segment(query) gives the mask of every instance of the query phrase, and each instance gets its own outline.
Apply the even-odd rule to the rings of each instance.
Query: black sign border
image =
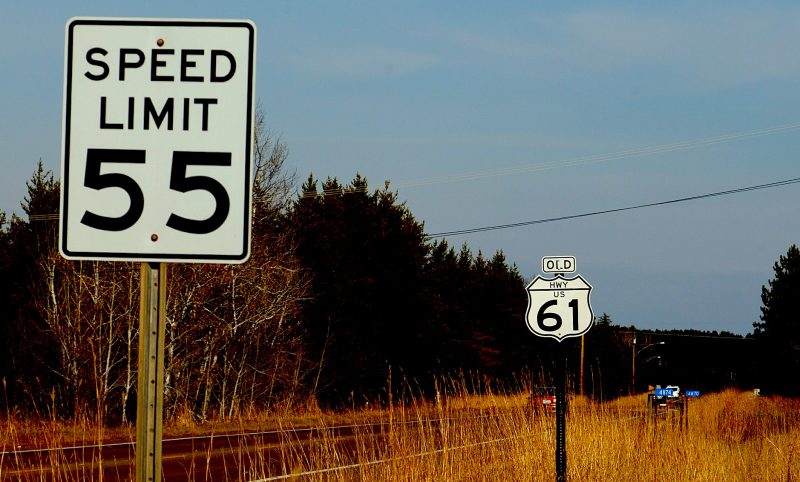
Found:
[[[103,260],[112,261],[118,260],[131,261],[153,261],[178,260],[188,262],[223,262],[238,263],[245,262],[251,255],[252,187],[251,182],[252,158],[255,63],[255,25],[249,22],[230,20],[126,19],[101,19],[77,18],[69,21],[66,41],[65,92],[62,164],[62,187],[60,225],[61,229],[59,242],[63,255],[69,259]],[[158,253],[160,254],[105,251],[101,252],[75,251],[69,250],[67,244],[68,220],[69,164],[72,94],[73,46],[74,28],[81,25],[104,26],[144,26],[167,27],[225,27],[246,28],[248,32],[247,87],[247,120],[245,158],[243,241],[241,253],[232,255],[216,254]]]

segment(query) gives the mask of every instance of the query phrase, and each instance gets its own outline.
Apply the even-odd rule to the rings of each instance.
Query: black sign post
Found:
[[[556,376],[555,385],[556,407],[556,443],[555,456],[556,482],[566,482],[567,457],[566,448],[566,410],[567,406],[566,381],[565,349],[563,344],[559,343],[556,352]]]

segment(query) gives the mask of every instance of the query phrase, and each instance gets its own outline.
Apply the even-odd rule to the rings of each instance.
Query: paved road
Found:
[[[246,434],[225,434],[165,439],[163,443],[162,469],[165,481],[219,481],[256,479],[291,472],[293,461],[300,460],[316,446],[330,447],[332,442],[342,451],[352,450],[354,434],[358,431],[360,440],[366,436],[381,437],[382,424],[294,429]],[[102,470],[102,481],[130,481],[134,474],[134,444],[120,443],[101,446],[83,446],[9,452],[0,453],[0,481],[98,481]]]
[[[388,423],[364,424],[289,429],[243,434],[219,434],[208,436],[169,438],[163,441],[162,469],[165,481],[207,481],[254,480],[317,468],[299,465],[324,458],[314,454],[326,450],[328,458],[333,451],[345,465],[359,445],[378,446],[385,437]],[[131,481],[134,475],[134,443],[119,443],[100,446],[93,445],[7,452],[0,452],[0,481]],[[489,423],[494,416],[474,409],[448,421],[459,425],[469,419],[486,418]],[[439,431],[434,428],[445,420],[418,419],[404,422],[409,425],[423,424],[433,435]],[[363,443],[370,438],[379,439],[372,443]],[[396,420],[392,427],[399,427]],[[550,418],[545,415],[542,422]]]

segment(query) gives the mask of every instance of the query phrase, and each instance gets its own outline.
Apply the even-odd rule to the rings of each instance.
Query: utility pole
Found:
[[[634,334],[632,342],[632,359],[631,382],[630,393],[632,396],[635,392],[635,379],[636,357],[636,335]]]
[[[584,395],[584,354],[585,338],[584,340],[585,335],[582,335],[581,338],[580,361],[580,368],[579,391],[579,395],[582,396]]]

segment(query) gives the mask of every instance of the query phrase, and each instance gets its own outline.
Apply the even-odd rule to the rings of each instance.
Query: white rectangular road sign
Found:
[[[135,261],[241,263],[248,258],[250,250],[252,144],[255,61],[255,25],[250,21],[150,19],[74,18],[66,26],[60,251],[66,258]]]
[[[570,273],[576,271],[576,257],[572,256],[546,256],[542,258],[541,265],[541,269],[543,273]]]

